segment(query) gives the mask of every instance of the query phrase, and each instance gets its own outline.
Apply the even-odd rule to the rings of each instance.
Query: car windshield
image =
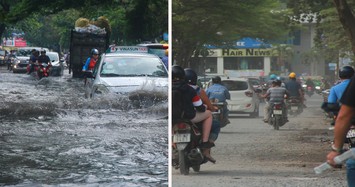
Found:
[[[0,51],[0,56],[5,56],[5,51],[1,50]]]
[[[32,54],[30,49],[26,50],[28,49],[19,49],[17,53],[17,56],[21,56],[30,57],[31,55]]]
[[[256,85],[260,85],[260,81],[256,79],[250,79],[250,83],[254,86]]]
[[[229,91],[235,91],[246,90],[248,89],[248,85],[246,81],[241,81],[227,80],[223,80],[222,83]]]
[[[102,66],[100,74],[103,77],[109,77],[132,76],[144,76],[163,77],[167,77],[168,75],[166,70],[158,57],[121,57],[106,57]]]
[[[54,53],[48,53],[46,54],[50,59],[52,61],[59,61],[59,57],[58,54]]]

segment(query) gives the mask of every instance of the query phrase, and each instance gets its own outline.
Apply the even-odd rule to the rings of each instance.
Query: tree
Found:
[[[75,21],[80,17],[84,17],[90,19],[96,19],[100,16],[106,16],[110,22],[112,30],[111,36],[111,40],[120,41],[125,40],[124,44],[136,43],[147,38],[158,38],[163,32],[167,32],[168,28],[168,0],[152,0],[146,1],[120,0],[110,1],[106,0],[102,1],[82,0],[72,2],[68,0],[64,0],[41,3],[37,0],[15,0],[14,2],[6,0],[0,1],[0,11],[6,9],[10,11],[4,12],[0,19],[0,25],[8,28],[12,27],[24,31],[27,40],[34,45],[42,46],[52,48],[53,45],[64,46],[65,49],[69,47],[70,30],[74,28]],[[42,4],[35,9],[31,9],[32,4]],[[25,6],[25,4],[31,4],[31,6]],[[22,11],[27,11],[22,15]],[[4,31],[0,31],[1,36]]]
[[[317,50],[320,54],[322,54],[326,61],[331,62],[335,62],[339,60],[338,56],[344,56],[349,57],[349,51],[354,51],[354,39],[350,38],[354,36],[354,24],[353,22],[355,17],[351,14],[351,10],[354,10],[355,6],[354,2],[350,1],[342,0],[341,1],[335,0],[305,0],[301,1],[297,0],[288,0],[288,7],[292,8],[294,16],[298,20],[307,21],[307,19],[303,19],[308,16],[310,22],[311,20],[316,20],[316,29],[317,35],[314,39]],[[341,21],[339,23],[339,17]]]
[[[282,11],[278,0],[257,0],[253,1],[235,0],[216,1],[212,0],[198,1],[200,0],[172,0],[173,8],[172,12],[173,24],[172,32],[173,36],[173,54],[175,62],[183,67],[187,67],[192,55],[199,55],[193,51],[200,51],[204,44],[211,44],[215,45],[228,44],[246,36],[251,37],[272,40],[286,35],[287,29],[285,23],[287,11]]]

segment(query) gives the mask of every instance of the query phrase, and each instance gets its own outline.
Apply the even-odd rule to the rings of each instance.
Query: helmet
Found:
[[[175,65],[172,68],[172,77],[173,81],[176,80],[174,81],[179,80],[184,80],[185,78],[185,73],[184,69],[181,66]]]
[[[295,78],[296,78],[296,73],[292,72],[289,74],[289,78],[292,78],[290,79]]]
[[[94,47],[91,51],[91,55],[98,55],[99,53],[100,52],[96,49]]]
[[[271,74],[269,78],[272,80],[276,79],[278,77],[274,74]]]
[[[213,84],[217,83],[221,83],[221,77],[220,76],[216,76],[212,78],[212,83],[215,83]]]
[[[41,48],[40,53],[46,53],[46,50],[42,49]]]
[[[350,79],[354,74],[354,69],[350,66],[344,66],[340,68],[339,71],[339,77],[342,79]]]
[[[185,68],[184,70],[185,74],[185,79],[189,84],[196,85],[197,83],[197,75],[195,71],[193,69],[189,68]]]
[[[275,79],[271,82],[279,86],[281,86],[282,82],[280,79]]]

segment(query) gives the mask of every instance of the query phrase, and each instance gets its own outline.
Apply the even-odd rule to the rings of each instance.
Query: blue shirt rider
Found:
[[[221,84],[221,77],[217,76],[213,78],[212,77],[212,81],[213,85],[208,88],[207,87],[206,93],[210,100],[213,99],[217,99],[219,103],[220,102],[226,102],[227,99],[230,99],[230,94],[227,88]]]
[[[339,71],[339,77],[341,81],[342,82],[338,84],[330,89],[330,92],[328,98],[328,103],[334,103],[332,104],[338,103],[342,96],[350,81],[350,79],[354,74],[354,70],[352,67],[348,66],[343,66]]]
[[[206,93],[209,99],[213,101],[217,100],[217,102],[227,103],[225,102],[227,101],[225,100],[230,99],[230,95],[229,91],[226,87],[221,84],[221,77],[217,76],[213,78],[212,77],[212,81],[213,85],[208,88],[207,87]],[[226,124],[229,124],[230,122],[228,118],[229,112],[228,107],[227,109],[227,104],[225,104],[223,110],[223,114],[225,121]]]

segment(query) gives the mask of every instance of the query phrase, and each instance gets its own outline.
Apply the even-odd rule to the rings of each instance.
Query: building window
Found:
[[[229,70],[243,70],[260,69],[264,69],[264,65],[263,60],[264,62],[264,57],[224,57],[224,69]]]

